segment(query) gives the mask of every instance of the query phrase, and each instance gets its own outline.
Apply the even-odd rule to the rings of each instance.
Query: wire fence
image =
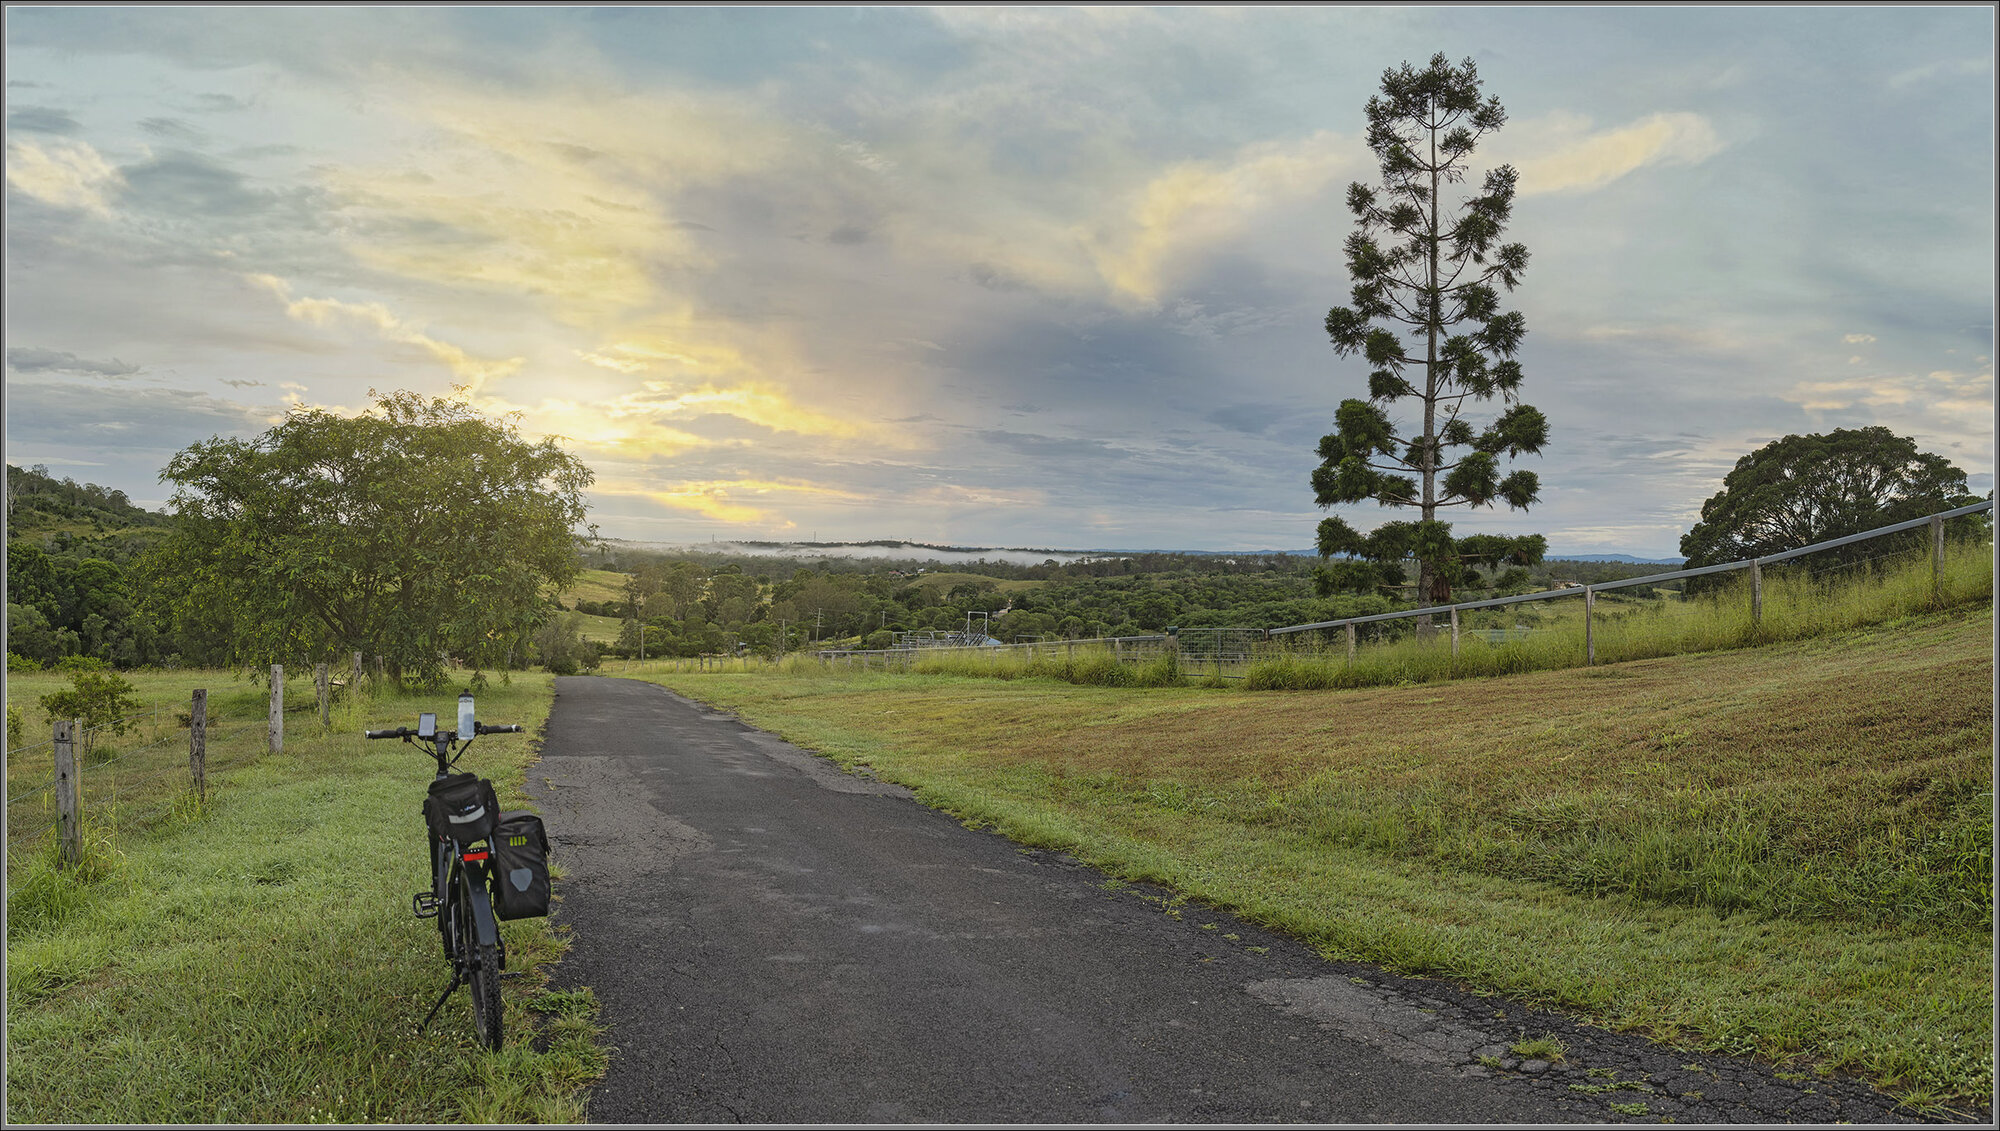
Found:
[[[78,787],[73,803],[84,815],[89,839],[104,840],[124,829],[151,826],[205,786],[197,777],[246,765],[270,753],[271,714],[268,708],[261,711],[226,710],[212,698],[206,698],[200,760],[196,760],[192,737],[193,697],[183,702],[160,700],[141,710],[75,728],[72,738]],[[64,801],[57,769],[57,739],[53,738],[6,747],[6,838],[9,873],[24,858],[47,849],[60,828]],[[280,717],[289,719],[321,710],[316,687],[308,687],[302,700],[294,690],[284,694]]]
[[[1272,637],[1283,635],[1421,617],[1450,616],[1456,618],[1464,613],[1515,604],[1581,596],[1588,606],[1595,594],[1631,587],[1650,586],[1728,572],[1749,570],[1752,581],[1752,601],[1756,603],[1758,584],[1763,569],[1779,563],[1929,526],[1933,533],[1932,560],[1941,563],[1944,545],[1944,522],[1993,509],[1992,499],[1974,504],[1840,538],[1823,541],[1776,554],[1727,563],[1535,593],[1290,626],[1269,630]],[[1882,556],[1893,556],[1900,552],[1893,550]]]
[[[1108,653],[1121,662],[1143,665],[1167,650],[1175,653],[1183,671],[1236,679],[1257,660],[1279,653],[1323,652],[1345,648],[1350,658],[1360,646],[1395,642],[1432,627],[1435,618],[1447,619],[1454,653],[1464,637],[1496,645],[1576,629],[1573,624],[1543,624],[1541,613],[1524,609],[1538,624],[1467,624],[1474,613],[1489,621],[1501,608],[1577,598],[1582,606],[1583,662],[1596,662],[1595,628],[1659,586],[1738,571],[1750,571],[1751,617],[1761,616],[1763,576],[1777,566],[1775,576],[1798,577],[1826,584],[1931,559],[1934,579],[1943,564],[1946,522],[1993,510],[1993,501],[1987,501],[1759,558],[1483,600],[1373,614],[1267,629],[1170,629],[1163,634],[1010,644],[991,643],[878,649],[825,649],[813,654],[827,665],[872,670],[904,670],[921,661],[948,655],[977,656],[1004,663],[1059,659],[1090,649]],[[1928,527],[1931,535],[1926,546],[1886,545],[1877,552],[1831,560],[1816,555]],[[1600,598],[1612,606],[1600,612]]]

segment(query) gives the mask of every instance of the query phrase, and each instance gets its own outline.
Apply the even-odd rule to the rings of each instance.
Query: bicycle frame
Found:
[[[434,833],[430,838],[430,891],[412,897],[412,911],[419,917],[436,917],[445,953],[452,966],[452,979],[418,1029],[424,1029],[459,985],[471,986],[475,1019],[481,1043],[497,1051],[502,1042],[502,1007],[498,980],[506,965],[506,952],[492,904],[491,838],[462,845],[451,836]],[[473,722],[470,694],[460,698],[460,727],[470,732],[461,743],[457,732],[437,730],[435,714],[421,714],[418,728],[363,732],[366,738],[397,738],[422,743],[436,764],[437,779],[445,779],[476,737],[488,733],[521,733],[521,726],[490,726]]]

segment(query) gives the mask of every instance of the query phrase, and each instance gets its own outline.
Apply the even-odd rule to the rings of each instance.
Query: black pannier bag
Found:
[[[500,814],[496,795],[490,782],[469,772],[433,780],[424,807],[426,822],[434,838],[449,839],[461,847],[490,838]]]
[[[548,844],[542,820],[537,814],[523,811],[510,811],[502,814],[492,841],[491,869],[497,917],[505,920],[548,915],[552,883],[548,865]]]

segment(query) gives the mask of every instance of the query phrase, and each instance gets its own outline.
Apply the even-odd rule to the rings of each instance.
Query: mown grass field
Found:
[[[998,579],[980,574],[961,572],[933,572],[916,577],[905,582],[907,586],[932,590],[943,596],[959,584],[970,584],[983,590],[990,587],[996,592],[1009,594],[1046,586],[1048,582],[1036,580]]]
[[[744,673],[654,672],[650,677],[836,759],[914,788],[925,802],[1028,843],[1070,852],[1124,879],[1157,882],[1305,940],[1328,954],[1510,994],[1691,1050],[1719,1051],[1865,1075],[1916,1111],[1990,1102],[1992,1077],[1992,618],[1990,602],[1758,647],[1507,676],[1362,689],[1251,694],[1201,686],[1139,689],[1079,686],[1054,679],[874,674],[803,666]]]
[[[593,1003],[587,993],[548,993],[536,968],[559,958],[566,941],[541,918],[502,925],[515,977],[506,981],[508,1047],[493,1055],[475,1046],[466,991],[460,990],[421,1037],[412,1031],[450,978],[433,922],[410,915],[410,893],[428,886],[420,804],[433,769],[414,745],[361,739],[360,730],[408,724],[421,709],[451,714],[457,690],[343,702],[325,734],[312,710],[288,716],[284,751],[264,750],[267,689],[221,673],[130,673],[142,696],[184,709],[192,686],[210,688],[209,797],[202,803],[188,789],[186,731],[110,737],[84,771],[86,864],[65,873],[54,869],[45,800],[30,793],[50,771],[48,747],[8,752],[7,1116],[12,1123],[567,1123],[581,1119],[580,1091],[603,1071]],[[521,674],[479,692],[479,717],[540,728],[553,697],[548,676]],[[494,779],[504,805],[517,808],[534,745],[530,736],[479,739],[462,764]],[[9,701],[31,703],[53,675],[10,678]],[[309,680],[287,687],[293,704],[313,703]]]

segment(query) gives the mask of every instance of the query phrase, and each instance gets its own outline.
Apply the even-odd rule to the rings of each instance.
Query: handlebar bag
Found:
[[[449,775],[432,781],[424,808],[426,821],[433,838],[450,840],[462,847],[491,837],[500,813],[495,792],[490,782],[470,773]]]
[[[552,883],[548,865],[548,842],[542,820],[537,814],[523,811],[510,811],[502,814],[491,842],[492,862],[491,868],[496,917],[505,920],[548,915]]]

